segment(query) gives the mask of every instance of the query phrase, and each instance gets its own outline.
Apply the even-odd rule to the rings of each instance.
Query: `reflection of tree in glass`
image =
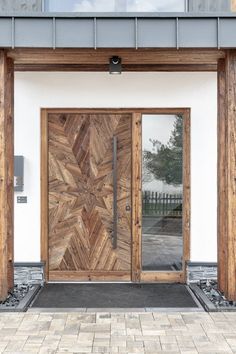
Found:
[[[163,144],[157,140],[151,140],[153,147],[152,151],[143,151],[143,158],[145,167],[156,179],[172,185],[178,185],[182,184],[182,171],[183,141],[183,120],[181,116],[176,116],[174,124],[174,128],[172,132],[171,131],[171,136],[167,144]]]
[[[152,174],[150,172],[147,167],[147,162],[145,157],[146,151],[145,152],[144,150],[142,155],[143,155],[142,172],[142,182],[143,184],[150,183],[154,178]]]
[[[152,182],[155,178],[151,172],[150,174],[150,171],[147,165],[148,164],[148,160],[146,158],[146,152],[148,152],[144,150],[142,154],[142,161],[143,159],[142,166],[142,183],[144,184]],[[161,142],[157,140],[151,139],[148,140],[152,143],[152,150],[153,154],[155,152],[156,154],[161,145]]]

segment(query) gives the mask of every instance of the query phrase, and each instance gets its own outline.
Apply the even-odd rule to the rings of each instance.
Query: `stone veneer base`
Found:
[[[44,263],[39,262],[41,263],[15,263],[14,266],[14,280],[15,284],[38,284],[43,285],[44,283]]]
[[[15,284],[37,284],[44,285],[44,263],[40,262],[41,263],[15,263],[14,268],[14,274]],[[217,279],[217,263],[205,263],[189,262],[187,265],[187,284],[199,281],[201,279]]]
[[[192,262],[188,262],[187,267],[187,283],[190,283],[197,282],[202,279],[212,279],[216,280],[217,278],[217,263],[208,263]]]

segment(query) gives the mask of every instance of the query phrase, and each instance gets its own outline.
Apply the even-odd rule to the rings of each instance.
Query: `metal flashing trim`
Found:
[[[191,12],[26,12],[28,13],[20,12],[1,12],[0,17],[11,17],[26,18],[30,17],[37,18],[90,18],[143,18],[196,18],[236,18],[236,12],[195,12],[197,13]]]
[[[54,16],[53,19],[53,35],[52,39],[53,45],[53,49],[57,48],[56,47],[56,21]]]
[[[220,20],[218,16],[217,21],[217,48],[220,49]]]
[[[117,13],[119,14],[110,13],[50,14],[35,13],[31,15],[21,14],[0,14],[0,48],[7,48],[95,48],[168,48],[178,49],[181,48],[236,48],[236,13],[232,14],[222,14],[220,15],[206,14],[199,16],[199,14],[171,13],[166,14],[160,13],[137,13],[133,14],[129,13]]]
[[[190,284],[190,288],[193,292],[196,297],[203,307],[207,312],[217,312],[217,308],[215,306],[208,298],[200,288],[196,284],[192,284],[191,286]]]
[[[138,20],[136,16],[135,21],[135,48],[138,49]]]
[[[12,45],[12,49],[14,49],[15,43],[15,21],[14,17],[12,17],[11,26],[11,37]]]
[[[96,16],[94,19],[94,49],[97,49],[97,25]]]
[[[45,266],[45,262],[14,262],[14,267],[40,267]]]
[[[179,49],[179,25],[178,16],[176,19],[176,49]]]
[[[185,263],[189,266],[193,266],[193,267],[195,266],[200,267],[198,266],[207,267],[217,267],[217,262],[202,262],[192,261],[188,261]]]

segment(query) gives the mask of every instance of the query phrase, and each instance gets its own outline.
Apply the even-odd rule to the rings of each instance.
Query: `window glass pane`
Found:
[[[51,12],[164,12],[166,11],[181,12],[185,11],[185,0],[45,0],[45,10]]]
[[[142,120],[142,264],[143,270],[160,271],[175,271],[182,268],[183,239],[182,236],[182,210],[183,188],[182,180],[183,160],[183,117],[174,115],[143,115]]]

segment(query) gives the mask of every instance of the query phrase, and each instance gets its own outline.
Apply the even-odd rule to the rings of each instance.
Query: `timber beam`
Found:
[[[220,60],[218,67],[218,280],[219,288],[225,295],[227,299],[236,301],[236,50],[227,50],[225,60]]]
[[[53,65],[61,70],[67,70],[71,67],[72,69],[80,71],[82,69],[91,71],[97,67],[98,71],[107,70],[110,57],[116,55],[122,57],[122,64],[125,70],[129,71],[149,71],[152,69],[155,71],[162,71],[166,70],[172,66],[176,71],[189,71],[210,70],[208,71],[216,70],[216,66],[219,59],[224,58],[225,54],[224,50],[208,49],[145,49],[100,49],[49,49],[23,48],[9,50],[8,56],[14,60],[15,67],[22,71],[27,69],[34,70],[41,70],[46,69],[53,70]]]
[[[124,64],[122,67],[122,72],[217,72],[217,64],[161,64]],[[34,72],[34,71],[43,72],[47,71],[48,72],[109,72],[109,64],[102,64],[98,65],[92,64],[85,65],[85,64],[26,64],[15,64],[14,69],[17,72],[23,72],[27,71]]]
[[[0,50],[0,301],[4,300],[7,296],[8,292],[14,285],[13,266],[13,231],[14,219],[13,215],[14,205],[14,190],[13,186],[14,172],[14,139],[13,116],[14,83],[14,64],[12,59],[8,58],[6,53],[4,50]]]

